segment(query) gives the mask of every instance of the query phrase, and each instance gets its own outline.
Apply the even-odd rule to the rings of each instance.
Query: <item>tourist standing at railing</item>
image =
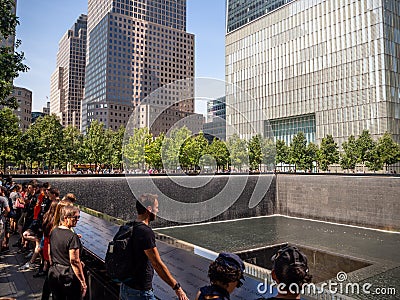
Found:
[[[60,218],[60,225],[52,230],[50,234],[50,242],[49,246],[50,260],[50,267],[48,275],[48,281],[52,295],[52,299],[57,300],[77,300],[81,299],[85,296],[87,289],[86,281],[83,270],[83,265],[81,260],[82,246],[80,239],[77,234],[73,232],[72,228],[76,226],[80,217],[80,213],[78,208],[74,206],[65,206],[61,209]]]
[[[15,215],[14,222],[11,222],[11,229],[13,232],[17,232],[18,230],[17,222],[21,216],[22,210],[24,206],[21,193],[22,189],[22,187],[20,184],[16,184],[11,188],[10,199],[12,201],[14,212],[15,210]]]
[[[40,256],[41,249],[40,244],[43,235],[42,228],[42,218],[41,220],[40,215],[42,208],[41,204],[42,204],[46,196],[44,191],[49,187],[49,183],[44,184],[36,186],[36,192],[35,196],[30,203],[30,207],[29,214],[33,213],[31,221],[29,222],[29,226],[25,225],[26,229],[23,233],[23,237],[26,241],[35,243],[35,247],[29,261],[17,269],[22,270],[30,269],[34,268],[34,264],[36,259]],[[31,215],[27,215],[27,217]]]
[[[6,227],[5,229],[6,223],[6,218],[7,216],[10,211],[9,202],[7,198],[5,197],[6,193],[6,188],[2,186],[0,186],[0,234],[1,248],[1,252],[5,251],[9,249],[8,243],[6,239]]]
[[[216,300],[230,300],[230,294],[238,287],[242,286],[244,278],[243,274],[244,272],[244,263],[236,254],[230,253],[220,253],[215,261],[210,264],[208,272],[208,276],[210,279],[211,285],[202,287],[196,296],[196,300],[207,300],[211,299]]]
[[[120,300],[156,300],[152,287],[153,274],[155,270],[162,280],[168,284],[175,292],[179,300],[188,300],[185,292],[175,278],[171,275],[169,270],[162,261],[155,243],[155,234],[148,224],[155,219],[158,212],[158,200],[157,195],[147,194],[143,194],[136,203],[136,207],[138,215],[135,221],[131,240],[133,248],[131,253],[127,253],[127,255],[132,255],[135,268],[132,269],[131,279],[123,282],[120,287]]]

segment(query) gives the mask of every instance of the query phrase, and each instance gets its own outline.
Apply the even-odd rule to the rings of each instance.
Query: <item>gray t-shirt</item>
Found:
[[[21,198],[21,194],[18,192],[11,192],[9,198],[11,199],[13,207],[15,208],[15,203],[17,198]]]
[[[1,216],[1,220],[4,221],[4,209],[7,207],[9,207],[8,200],[6,197],[0,196],[0,208]]]

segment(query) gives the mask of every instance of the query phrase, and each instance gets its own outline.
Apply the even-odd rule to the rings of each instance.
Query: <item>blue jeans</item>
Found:
[[[122,300],[156,300],[156,299],[152,290],[139,290],[133,289],[126,285],[122,283],[121,282],[120,289],[120,295],[119,299]]]

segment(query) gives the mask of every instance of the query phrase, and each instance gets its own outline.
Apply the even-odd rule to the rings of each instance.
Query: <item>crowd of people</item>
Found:
[[[1,191],[0,201],[1,217],[1,252],[6,252],[10,250],[9,239],[11,234],[19,234],[19,241],[11,246],[19,248],[18,252],[26,254],[27,262],[19,267],[19,271],[37,268],[37,272],[34,277],[45,277],[42,292],[42,299],[47,299],[64,300],[81,299],[86,295],[87,287],[84,271],[84,264],[81,260],[82,248],[81,237],[73,231],[80,217],[80,211],[74,204],[76,197],[72,194],[67,194],[60,199],[60,191],[46,182],[40,183],[34,180],[21,184],[15,183],[11,177],[7,177],[0,187]],[[125,300],[156,299],[152,287],[154,271],[172,288],[179,300],[187,300],[188,298],[182,286],[171,274],[161,258],[158,252],[154,233],[150,226],[150,222],[155,220],[158,212],[158,195],[144,194],[136,202],[137,217],[133,223],[137,223],[132,233],[131,242],[134,248],[126,255],[132,255],[135,263],[131,276],[120,284],[120,299]],[[199,288],[195,300],[229,300],[232,292],[243,285],[245,266],[240,257],[232,253],[220,253],[216,259],[210,264],[208,272],[210,284]],[[306,256],[298,249],[292,246],[288,246],[279,250],[272,258],[273,264],[272,277],[280,286],[284,286],[273,299],[300,299],[300,293],[293,293],[289,288],[293,283],[300,287],[306,283],[310,283],[312,277],[309,273]],[[40,262],[38,267],[36,261]]]
[[[1,236],[1,253],[10,252],[10,237],[13,233],[19,236],[18,241],[11,246],[19,248],[18,253],[24,254],[27,261],[17,271],[31,270],[38,269],[33,277],[45,277],[42,292],[42,300],[50,299],[50,294],[54,300],[65,299],[79,299],[85,295],[87,287],[83,270],[83,263],[80,258],[82,251],[81,239],[73,230],[79,218],[79,209],[74,205],[76,198],[74,194],[70,193],[61,198],[59,189],[52,186],[47,182],[42,183],[34,180],[20,184],[13,181],[12,177],[8,176],[1,184],[0,208],[1,214],[0,224]]]

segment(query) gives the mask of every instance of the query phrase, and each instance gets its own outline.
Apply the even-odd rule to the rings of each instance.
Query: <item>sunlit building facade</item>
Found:
[[[80,129],[80,115],[84,89],[86,53],[87,27],[87,15],[81,15],[71,29],[66,32],[59,42],[59,47],[57,57],[56,69],[51,76],[50,101],[50,113],[59,116],[62,126],[74,126]]]
[[[375,139],[387,131],[391,133],[396,141],[400,141],[400,7],[399,1],[369,0],[364,1],[354,0],[335,1],[325,0],[294,0],[268,13],[233,30],[227,30],[226,39],[226,81],[236,85],[250,96],[243,99],[227,91],[227,123],[232,125],[244,137],[250,137],[254,130],[267,136],[273,134],[276,139],[285,140],[288,144],[297,132],[303,131],[309,141],[320,142],[322,138],[330,133],[340,144],[351,135],[359,136],[364,129],[368,129]],[[227,137],[234,133],[228,128]],[[249,4],[258,1],[245,1]]]
[[[24,131],[28,128],[31,123],[32,101],[32,91],[29,90],[25,88],[21,87],[14,86],[11,96],[15,98],[17,102],[18,106],[18,108],[13,111],[16,116],[17,114],[17,116],[19,120],[19,128],[23,131]]]
[[[82,131],[85,132],[92,121],[97,120],[105,124],[106,128],[116,129],[126,124],[135,108],[154,91],[174,81],[194,77],[194,35],[186,32],[186,0],[139,0],[133,1],[111,0],[88,0],[88,46],[84,104],[82,108]],[[168,97],[162,100],[164,106],[175,105],[177,109],[186,112],[194,112],[194,101],[190,100],[176,103]]]

